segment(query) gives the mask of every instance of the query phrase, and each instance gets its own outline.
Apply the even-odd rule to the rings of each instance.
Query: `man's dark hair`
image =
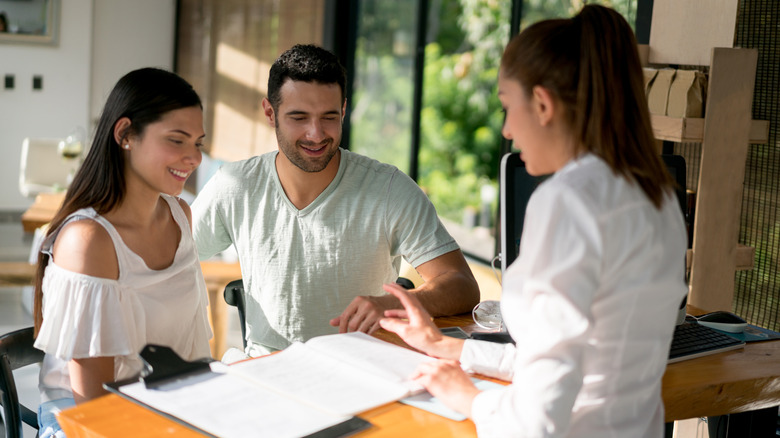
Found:
[[[298,44],[289,49],[277,58],[270,70],[268,85],[268,100],[276,112],[281,102],[280,89],[288,79],[295,81],[324,84],[338,84],[341,90],[342,104],[345,98],[346,78],[346,71],[334,54],[320,47],[313,45],[304,45]]]

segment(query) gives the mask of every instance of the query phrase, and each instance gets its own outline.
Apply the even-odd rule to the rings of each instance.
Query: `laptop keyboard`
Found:
[[[711,328],[700,325],[694,322],[686,322],[676,326],[671,346],[668,363],[671,363],[743,347],[745,343]]]

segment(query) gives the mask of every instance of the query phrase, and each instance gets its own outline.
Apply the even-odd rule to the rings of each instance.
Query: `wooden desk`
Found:
[[[675,363],[668,365],[662,381],[662,397],[664,401],[666,422],[694,418],[744,412],[773,407],[780,405],[780,340],[748,343],[745,348]],[[470,317],[455,316],[436,319],[439,327],[461,326],[472,323]],[[375,336],[386,341],[401,345],[405,345],[396,334],[380,330]],[[698,309],[689,307],[689,313],[696,315],[706,313]]]
[[[145,438],[172,436],[179,438],[195,438],[203,435],[138,405],[123,399],[117,395],[110,394],[61,413],[57,419],[68,438],[105,437],[122,437]],[[359,416],[372,423],[373,427],[353,436],[363,438],[395,438],[405,436],[424,436],[429,438],[468,437],[476,437],[475,425],[469,420],[458,422],[415,408],[399,403],[391,403],[365,412]]]
[[[110,394],[62,412],[57,418],[68,438],[107,437],[123,437],[146,438],[166,436],[187,437],[202,437],[203,435],[114,394]],[[476,437],[476,429],[472,420],[454,421],[417,408],[394,402],[367,411],[358,416],[372,423],[372,427],[353,436],[364,438],[393,438],[401,436],[422,436],[433,438]],[[469,314],[453,317],[437,318],[437,323],[440,327],[461,326],[473,323]],[[380,330],[377,337],[407,347],[394,333]]]
[[[748,344],[742,349],[676,363],[668,366],[662,382],[662,395],[665,405],[667,422],[683,419],[743,412],[780,405],[780,340]],[[169,435],[197,437],[201,435],[176,423],[112,394],[63,412],[60,416],[60,422],[68,437],[115,436],[147,437]],[[386,437],[409,436],[446,437],[476,437],[474,424],[469,420],[458,422],[399,403],[392,403],[368,411],[359,415],[376,426],[356,435],[360,437]],[[436,318],[440,327],[472,325],[470,315]],[[375,337],[405,346],[395,334],[380,330]]]
[[[665,405],[667,422],[684,419],[744,412],[773,407],[780,405],[780,340],[748,343],[745,348],[668,365],[662,383],[662,395]]]
[[[662,397],[664,401],[666,422],[694,418],[744,412],[776,406],[780,405],[780,340],[749,343],[744,348],[676,363],[668,365],[662,381]],[[688,304],[687,313],[693,315],[701,315],[708,311]]]

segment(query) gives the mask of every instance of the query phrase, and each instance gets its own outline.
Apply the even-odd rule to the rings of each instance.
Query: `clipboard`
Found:
[[[184,415],[176,415],[165,409],[148,402],[142,397],[134,396],[123,390],[132,385],[136,390],[152,394],[156,391],[165,391],[174,388],[190,387],[201,384],[211,379],[227,375],[212,371],[210,364],[213,360],[207,360],[185,361],[167,346],[153,345],[147,345],[140,354],[145,367],[140,375],[119,381],[102,384],[106,390],[156,413],[166,418],[205,436],[218,438],[231,435],[223,434],[215,430],[207,430],[193,423],[193,418],[188,418]],[[371,427],[371,423],[356,416],[352,417],[328,426],[314,432],[300,436],[315,438],[335,438],[348,436]],[[213,411],[213,415],[222,415],[220,411]],[[208,399],[203,401],[208,404]]]

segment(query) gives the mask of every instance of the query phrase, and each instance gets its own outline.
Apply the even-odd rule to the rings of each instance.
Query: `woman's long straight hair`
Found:
[[[613,171],[638,184],[656,208],[661,208],[665,194],[674,189],[675,183],[667,171],[657,151],[644,89],[644,81],[635,37],[630,27],[623,17],[612,9],[597,5],[586,5],[574,18],[542,21],[531,26],[512,39],[503,53],[501,68],[506,77],[517,80],[529,96],[534,86],[540,86],[548,90],[563,103],[565,119],[577,144],[576,154],[591,152],[603,159]]]
[[[66,193],[63,204],[49,224],[46,237],[56,233],[70,214],[82,208],[92,207],[100,215],[111,211],[121,204],[126,194],[126,187],[124,174],[125,158],[120,145],[116,140],[114,134],[115,123],[125,116],[131,121],[129,128],[122,135],[122,139],[132,136],[142,136],[146,126],[160,120],[166,113],[178,109],[196,106],[202,107],[200,98],[189,83],[174,73],[154,68],[144,68],[128,73],[119,80],[109,95],[101,116],[90,148]],[[49,256],[40,251],[34,283],[34,322],[36,336],[42,322],[42,285],[44,273],[49,261]]]

